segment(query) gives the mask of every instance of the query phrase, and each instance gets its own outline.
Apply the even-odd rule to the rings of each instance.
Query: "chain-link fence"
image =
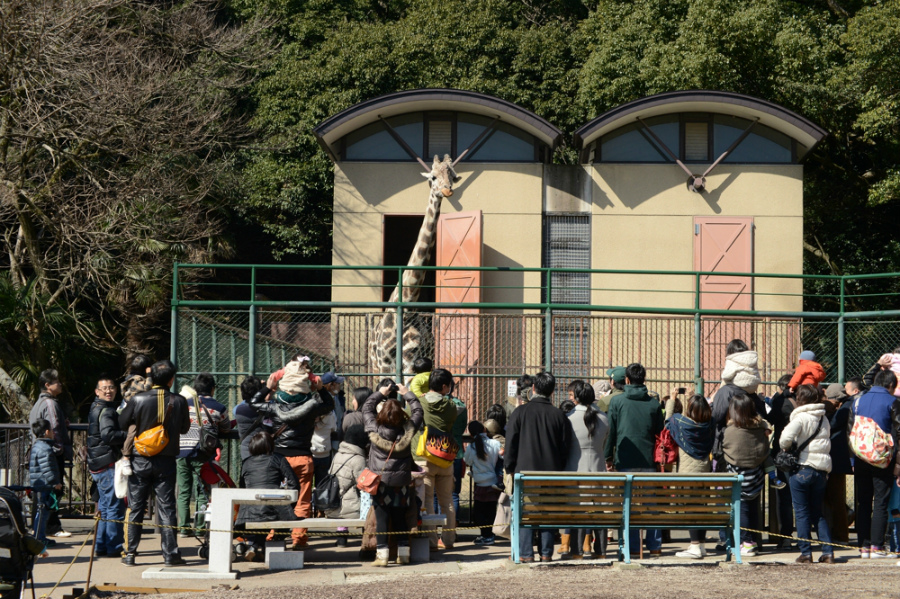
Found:
[[[458,394],[468,402],[471,417],[481,417],[491,404],[508,400],[510,380],[549,367],[559,380],[560,389],[576,378],[593,381],[605,378],[607,368],[639,361],[647,368],[649,385],[663,396],[673,386],[693,386],[698,366],[707,396],[716,391],[728,341],[741,337],[759,353],[761,375],[770,395],[778,378],[793,371],[801,350],[812,349],[832,382],[838,378],[838,324],[835,319],[763,318],[700,318],[659,315],[562,314],[514,313],[449,314],[406,311],[403,315],[403,356],[427,356],[459,378]],[[217,377],[219,397],[232,407],[240,402],[239,383],[251,371],[263,377],[281,367],[297,354],[310,355],[314,372],[335,370],[348,378],[346,387],[375,386],[379,378],[396,374],[395,363],[384,369],[375,356],[396,356],[396,313],[371,311],[339,312],[260,309],[256,314],[256,338],[251,357],[250,310],[179,310],[177,359],[183,374],[179,384],[201,371],[211,372]],[[846,377],[860,376],[883,354],[900,344],[900,320],[848,321],[845,326],[844,360]],[[408,361],[403,368],[405,376],[411,374]]]

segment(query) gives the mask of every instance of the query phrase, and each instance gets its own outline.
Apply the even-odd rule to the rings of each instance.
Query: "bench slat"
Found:
[[[650,497],[644,496],[642,497],[632,498],[632,506],[649,505],[649,504],[668,505],[731,505],[730,498],[719,497],[719,498],[681,497]]]

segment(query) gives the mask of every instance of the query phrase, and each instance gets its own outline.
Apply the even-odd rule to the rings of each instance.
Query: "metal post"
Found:
[[[396,310],[396,333],[395,366],[396,380],[397,384],[403,384],[403,364],[402,360],[403,342],[403,320],[404,316],[403,307],[403,268],[398,268],[398,302]]]
[[[695,297],[694,306],[697,311],[694,315],[694,375],[695,393],[704,395],[704,381],[702,375],[702,322],[700,312],[701,283],[700,274],[696,272],[695,277]]]
[[[546,372],[552,372],[552,354],[553,338],[552,305],[552,270],[548,269],[546,272],[546,291],[545,314],[545,349],[544,368]]]
[[[256,295],[255,291],[256,287],[256,270],[255,266],[251,268],[251,299],[252,303],[249,309],[249,336],[248,359],[248,372],[252,375],[256,375],[256,347],[257,325],[257,307],[255,303]]]
[[[173,362],[178,363],[178,273],[179,264],[176,262],[173,266],[173,285],[171,305],[170,357]]]
[[[845,383],[845,320],[844,316],[845,308],[844,304],[845,298],[845,281],[844,276],[841,276],[840,283],[840,315],[838,319],[838,337],[837,341],[838,345],[838,354],[837,358],[838,362],[838,382]]]

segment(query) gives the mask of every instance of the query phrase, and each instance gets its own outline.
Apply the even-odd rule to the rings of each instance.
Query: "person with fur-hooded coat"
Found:
[[[409,506],[418,499],[411,483],[414,466],[412,441],[416,432],[421,428],[424,418],[424,412],[418,398],[403,385],[398,386],[399,390],[410,409],[410,416],[406,414],[396,399],[385,399],[390,391],[390,385],[386,385],[368,398],[362,408],[365,428],[371,442],[367,464],[368,469],[381,476],[380,483],[372,498],[372,507],[376,515],[376,558],[372,565],[387,566],[389,553],[387,533],[389,529],[406,530],[406,511]],[[409,563],[410,555],[407,536],[401,535],[398,540],[397,563]],[[384,401],[380,411],[376,413],[376,406]]]

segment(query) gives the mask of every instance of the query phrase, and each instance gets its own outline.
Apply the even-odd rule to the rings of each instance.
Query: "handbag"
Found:
[[[821,429],[824,417],[821,417],[813,434],[808,438],[798,447],[793,447],[788,450],[783,450],[775,456],[774,463],[777,468],[790,474],[794,474],[799,471],[801,466],[799,460],[800,454],[817,435]]]
[[[660,465],[667,465],[676,464],[678,457],[678,447],[674,441],[668,428],[663,428],[662,432],[656,436],[654,451],[654,461]]]
[[[151,457],[156,455],[162,451],[168,444],[169,438],[165,428],[165,424],[171,409],[171,405],[165,408],[165,392],[163,388],[157,389],[158,404],[157,425],[144,431],[135,437],[134,444],[134,450],[140,455],[147,457]]]
[[[195,395],[193,399],[195,409],[195,413],[199,424],[199,439],[195,449],[198,456],[207,459],[214,456],[218,445],[218,428],[214,423],[208,410],[199,400]],[[206,423],[204,424],[201,415],[201,407],[206,416]]]
[[[375,496],[381,481],[381,474],[377,474],[367,467],[362,472],[357,479],[357,488],[362,491]],[[396,443],[396,439],[392,445],[389,453],[384,463],[385,467],[391,456]],[[381,472],[384,473],[384,467]]]
[[[129,460],[122,458],[115,463],[114,472],[114,488],[115,496],[120,499],[124,499],[127,495],[129,477],[131,473],[131,468]]]

